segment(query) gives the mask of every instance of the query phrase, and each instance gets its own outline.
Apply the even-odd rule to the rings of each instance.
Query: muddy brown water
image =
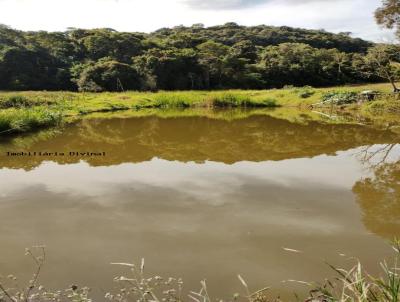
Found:
[[[236,274],[241,274],[253,290],[267,286],[274,287],[272,293],[290,297],[292,290],[306,295],[307,286],[286,280],[320,281],[335,274],[323,263],[327,261],[341,267],[350,267],[354,262],[353,257],[359,258],[373,274],[379,272],[378,261],[393,255],[387,241],[400,234],[400,135],[389,128],[383,130],[368,126],[311,121],[296,123],[263,115],[255,115],[247,118],[225,120],[202,117],[159,118],[155,116],[123,118],[89,119],[65,126],[62,130],[51,130],[32,135],[2,140],[0,146],[0,275],[15,274],[24,282],[33,268],[31,261],[24,256],[24,247],[45,243],[48,257],[41,279],[49,288],[64,288],[72,284],[90,286],[97,298],[114,287],[113,277],[125,274],[122,268],[110,266],[111,262],[138,262],[145,257],[147,275],[183,277],[185,290],[199,290],[201,279],[206,279],[212,296],[226,298],[237,292],[244,292]],[[7,152],[21,153],[25,155],[7,156]],[[96,153],[90,156],[81,153]]]

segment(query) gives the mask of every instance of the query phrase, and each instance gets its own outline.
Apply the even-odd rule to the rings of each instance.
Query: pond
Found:
[[[212,296],[226,298],[243,289],[236,275],[241,274],[253,290],[269,286],[273,287],[272,293],[291,297],[293,291],[306,295],[308,288],[303,284],[289,280],[320,281],[335,275],[325,263],[348,268],[354,264],[353,256],[364,262],[371,273],[379,272],[379,261],[392,255],[389,241],[400,234],[400,142],[398,131],[353,123],[330,122],[303,117],[292,119],[278,118],[278,114],[257,114],[228,118],[187,114],[183,116],[120,116],[92,117],[69,124],[60,129],[43,131],[35,134],[5,139],[0,144],[0,275],[16,274],[22,281],[28,279],[33,268],[31,261],[23,256],[25,247],[45,243],[48,256],[41,280],[50,288],[65,288],[72,284],[90,286],[98,298],[115,286],[112,278],[125,273],[120,267],[110,266],[111,262],[138,262],[145,257],[147,275],[183,277],[185,290],[199,290],[201,280],[206,279]]]

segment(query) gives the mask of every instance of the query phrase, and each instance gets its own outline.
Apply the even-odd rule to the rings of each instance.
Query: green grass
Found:
[[[387,97],[385,98],[379,99],[373,102],[365,104],[363,110],[367,112],[370,112],[376,114],[385,114],[383,113],[392,114],[400,114],[400,100],[396,98],[392,97]]]
[[[39,107],[33,108],[12,108],[0,111],[0,135],[5,134],[27,132],[40,128],[54,126],[60,123],[62,119],[62,113],[59,111],[51,110],[47,108]]]
[[[115,107],[132,108],[199,107],[224,107],[228,106],[233,107],[245,106],[249,107],[300,106],[306,106],[320,102],[324,94],[334,91],[349,92],[360,92],[366,90],[376,90],[385,93],[391,92],[391,88],[389,84],[368,84],[370,85],[349,86],[322,88],[303,87],[299,88],[293,87],[288,87],[281,89],[259,90],[235,90],[213,91],[181,91],[139,92],[132,91],[120,93],[112,93],[108,92],[100,93],[49,92],[35,92],[31,91],[21,92],[0,92],[0,108],[4,108],[19,106],[33,106],[59,104],[67,104],[74,113],[79,108],[88,112]]]
[[[308,109],[314,104],[319,103],[328,92],[353,92],[357,93],[366,90],[375,90],[384,93],[388,93],[392,90],[389,84],[371,84],[369,85],[334,87],[329,88],[295,87],[286,87],[282,89],[260,90],[238,90],[208,91],[136,92],[132,91],[120,93],[86,93],[37,91],[15,92],[0,92],[0,135],[18,132],[32,131],[36,128],[55,125],[61,120],[70,117],[76,117],[97,112],[112,112],[125,110],[173,109],[202,108],[207,109],[232,108],[263,108],[290,107]],[[360,109],[361,113],[372,117],[377,114],[381,115],[389,112],[397,114],[400,110],[398,103],[394,101],[379,100],[361,106],[347,106],[346,109]]]

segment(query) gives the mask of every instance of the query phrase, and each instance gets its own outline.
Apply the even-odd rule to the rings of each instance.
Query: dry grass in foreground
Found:
[[[326,280],[322,285],[310,284],[311,288],[307,302],[350,302],[354,301],[363,302],[400,302],[400,279],[398,262],[400,254],[400,241],[396,241],[392,244],[395,255],[393,263],[389,264],[385,261],[381,263],[382,271],[382,276],[378,277],[372,276],[365,271],[361,263],[357,262],[353,268],[349,270],[339,269],[328,264],[338,275],[334,280]],[[129,263],[110,263],[124,268],[127,274],[115,277],[114,281],[118,286],[118,291],[105,294],[104,301],[126,302],[130,301],[141,302],[202,302],[223,301],[210,297],[206,282],[202,279],[199,291],[190,291],[188,295],[182,295],[183,283],[182,279],[170,278],[165,279],[159,276],[145,277],[145,268],[144,258],[139,266]],[[32,258],[36,265],[36,269],[29,283],[23,287],[18,286],[15,277],[11,275],[4,279],[0,279],[0,302],[19,302],[54,301],[87,302],[92,301],[90,297],[90,289],[86,287],[80,288],[74,285],[65,290],[51,291],[39,283],[39,277],[45,263],[46,252],[44,246],[37,246],[32,249],[26,249],[26,255]],[[244,289],[245,295],[236,294],[228,301],[238,301],[259,302],[280,301],[280,298],[268,297],[268,287],[252,292],[244,279],[238,274],[238,278]]]

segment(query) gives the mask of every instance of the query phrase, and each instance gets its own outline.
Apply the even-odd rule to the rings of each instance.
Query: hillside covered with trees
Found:
[[[350,33],[333,34],[322,30],[309,30],[286,27],[275,27],[262,25],[250,27],[240,26],[235,23],[229,23],[219,26],[205,27],[201,24],[196,24],[190,27],[179,26],[172,28],[163,28],[150,34],[140,33],[118,32],[112,29],[96,29],[88,30],[71,28],[65,32],[25,32],[12,29],[4,25],[0,26],[0,90],[69,90],[92,91],[212,89],[234,88],[247,89],[278,88],[285,85],[304,86],[324,86],[366,82],[378,82],[384,80],[371,71],[372,66],[365,59],[368,52],[376,46],[370,42],[351,37]]]

